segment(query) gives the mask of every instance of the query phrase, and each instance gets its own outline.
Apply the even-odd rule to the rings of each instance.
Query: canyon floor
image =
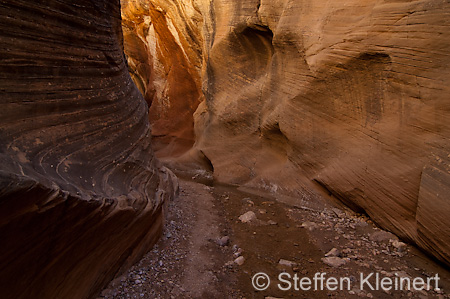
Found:
[[[281,202],[272,194],[249,190],[243,190],[233,186],[217,185],[197,174],[193,176],[180,173],[180,196],[168,204],[167,223],[162,237],[153,249],[126,273],[112,281],[99,298],[320,298],[450,298],[450,272],[440,266],[413,246],[398,241],[395,236],[378,228],[364,215],[359,215],[344,209],[322,204],[292,205]],[[401,277],[433,277],[438,272],[440,290],[436,291],[433,284],[428,290],[414,291],[393,291],[371,290],[367,283],[362,291],[360,285],[361,276],[367,278],[371,272],[393,279]],[[338,279],[348,277],[351,282],[350,289],[332,291],[322,290],[299,291],[294,289],[294,280],[284,276],[293,283],[290,291],[282,291],[277,285],[288,287],[286,283],[278,281],[278,275],[286,271],[292,279],[296,273],[299,278],[307,277],[312,280],[316,272],[326,273],[325,278],[334,277]],[[266,273],[272,282],[265,291],[256,291],[252,284],[252,276],[260,272]],[[375,287],[374,275],[369,281]]]

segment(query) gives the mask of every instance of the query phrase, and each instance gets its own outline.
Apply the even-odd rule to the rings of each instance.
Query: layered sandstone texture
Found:
[[[213,162],[215,179],[223,182],[259,186],[275,191],[296,194],[299,200],[312,200],[311,187],[320,188],[358,210],[364,211],[381,226],[417,244],[441,260],[450,263],[450,45],[450,5],[449,1],[351,0],[325,1],[299,0],[214,0],[205,18],[214,25],[213,30],[204,31],[204,41],[207,46],[204,56],[205,101],[196,112],[197,147]]]
[[[159,236],[162,224],[164,202],[172,196],[175,184],[170,172],[159,166],[151,151],[147,105],[129,76],[122,48],[121,14],[119,0],[74,1],[62,0],[32,1],[6,1],[0,2],[0,231],[0,298],[91,298],[119,272],[134,262],[148,250]]]
[[[181,137],[180,129],[189,130],[190,114],[195,105],[201,87],[205,98],[194,114],[195,138],[194,151],[205,155],[212,164],[216,181],[263,188],[296,196],[299,202],[313,200],[318,192],[325,191],[358,211],[365,212],[381,226],[418,245],[446,263],[450,263],[450,121],[450,18],[450,5],[449,1],[357,0],[321,1],[303,0],[229,0],[153,1],[126,1],[125,34],[130,66],[152,106],[151,111],[160,120],[153,125],[160,136]]]
[[[122,0],[122,11],[125,52],[127,56],[130,73],[150,107],[150,120],[152,124],[153,143],[155,150],[159,156],[178,156],[185,152],[193,146],[195,140],[193,115],[199,104],[203,99],[201,87],[202,48],[203,44],[202,35],[203,20],[200,11],[201,4],[197,5],[194,1],[176,0],[140,0],[134,1]]]

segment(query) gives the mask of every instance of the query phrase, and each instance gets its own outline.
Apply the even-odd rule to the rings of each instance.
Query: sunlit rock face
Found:
[[[204,153],[213,164],[215,177],[219,181],[260,187],[296,195],[301,200],[313,200],[317,185],[357,210],[365,211],[380,225],[418,244],[442,260],[449,262],[449,219],[450,206],[448,202],[449,174],[448,154],[450,132],[448,119],[450,107],[447,97],[450,81],[449,62],[448,3],[440,1],[286,1],[233,1],[215,0],[209,5],[203,1],[190,1],[177,5],[152,2],[146,13],[162,11],[165,17],[151,16],[151,28],[158,28],[160,45],[166,35],[188,45],[164,55],[152,55],[152,66],[163,64],[183,48],[187,57],[198,57],[198,48],[204,60],[186,59],[192,70],[203,60],[201,76],[206,99],[195,112],[196,142],[195,149]],[[185,7],[177,10],[178,16],[189,6],[196,7],[204,20],[200,22],[176,16],[172,7]],[[190,24],[193,32],[203,31],[201,38],[191,39],[189,32],[178,29],[178,39],[173,28],[186,28],[185,24]],[[167,100],[166,106],[179,105],[181,97],[154,97]],[[152,84],[169,83],[169,75],[147,80]]]
[[[122,49],[122,37],[119,1],[83,1],[50,0],[46,1],[2,1],[0,11],[0,182],[0,298],[82,298],[95,297],[99,290],[119,272],[138,260],[154,243],[160,234],[163,221],[163,205],[174,193],[174,179],[169,171],[159,166],[151,150],[147,105],[129,76]]]
[[[445,1],[302,1],[298,0],[270,1],[215,0],[205,18],[215,26],[204,34],[206,45],[204,71],[206,100],[196,112],[197,147],[213,162],[215,178],[219,181],[260,187],[297,196],[301,200],[311,200],[318,186],[357,210],[364,211],[380,225],[417,244],[443,261],[450,262],[450,150],[450,102],[448,96],[450,89],[450,24],[448,18],[450,4]]]
[[[153,143],[155,150],[159,156],[178,156],[193,146],[194,142],[194,125],[193,114],[202,100],[201,83],[202,49],[203,42],[201,34],[203,23],[199,8],[193,1],[173,0],[168,1],[162,0],[151,1],[147,0],[122,0],[122,12],[125,43],[124,43],[131,75],[150,106],[150,120],[152,124]]]
[[[445,1],[356,0],[318,1],[285,0],[281,1],[234,0],[150,1],[128,1],[125,20],[135,20],[124,25],[132,32],[124,37],[140,55],[129,53],[130,69],[141,77],[141,88],[152,103],[151,114],[161,118],[154,125],[158,136],[184,136],[181,131],[190,129],[192,103],[198,103],[200,84],[205,98],[194,114],[195,140],[193,150],[204,155],[212,164],[216,181],[263,188],[296,196],[299,202],[313,200],[319,191],[325,191],[358,211],[364,211],[381,226],[420,246],[448,264],[450,260],[450,185],[449,171],[450,103],[448,99],[450,88],[450,34],[448,16],[450,4]],[[136,62],[138,55],[146,65]]]

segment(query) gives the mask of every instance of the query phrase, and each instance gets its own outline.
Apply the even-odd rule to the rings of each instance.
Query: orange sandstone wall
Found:
[[[163,118],[153,123],[158,136],[180,138],[180,128],[191,130],[191,113],[201,99],[200,86],[205,97],[194,113],[195,143],[191,151],[203,154],[211,161],[216,181],[263,188],[295,196],[299,202],[313,200],[319,187],[357,210],[364,211],[381,226],[418,245],[445,262],[450,262],[450,139],[450,25],[448,17],[450,5],[447,1],[359,0],[316,1],[308,0],[238,0],[144,1],[128,1],[129,7],[140,7],[138,15],[146,15],[132,24],[150,24],[133,30],[140,38],[128,38],[138,52],[138,39],[148,48],[140,55],[149,61],[150,72],[140,71],[143,89],[152,102],[151,112],[164,111],[169,124],[164,125]],[[190,108],[177,109],[183,105]]]
[[[197,8],[192,6],[189,2],[175,0],[167,1],[149,1],[145,0],[135,1],[122,0],[122,12],[125,43],[124,43],[131,75],[150,106],[150,120],[152,124],[153,143],[158,156],[178,156],[193,146],[195,137],[193,129],[194,123],[193,114],[203,97],[201,90],[202,41],[201,30],[203,21]]]
[[[205,41],[209,48],[205,55],[206,100],[196,113],[197,139],[196,147],[212,161],[215,177],[218,181],[255,186],[296,195],[299,200],[312,200],[311,188],[314,181],[348,205],[365,212],[380,225],[417,244],[443,261],[450,263],[450,120],[450,24],[448,20],[450,5],[447,1],[358,1],[354,0],[326,1],[302,1],[298,0],[262,1],[214,0],[213,7],[214,30],[205,34]]]

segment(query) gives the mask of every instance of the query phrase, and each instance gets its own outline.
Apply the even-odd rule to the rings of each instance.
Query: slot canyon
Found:
[[[450,298],[450,1],[444,0],[135,0],[0,0],[0,298],[321,298]],[[375,287],[375,273],[386,280],[423,281],[422,287],[396,288]],[[348,279],[348,287],[317,286],[316,276],[320,273],[329,278]],[[310,289],[298,288],[294,276],[309,284]]]

